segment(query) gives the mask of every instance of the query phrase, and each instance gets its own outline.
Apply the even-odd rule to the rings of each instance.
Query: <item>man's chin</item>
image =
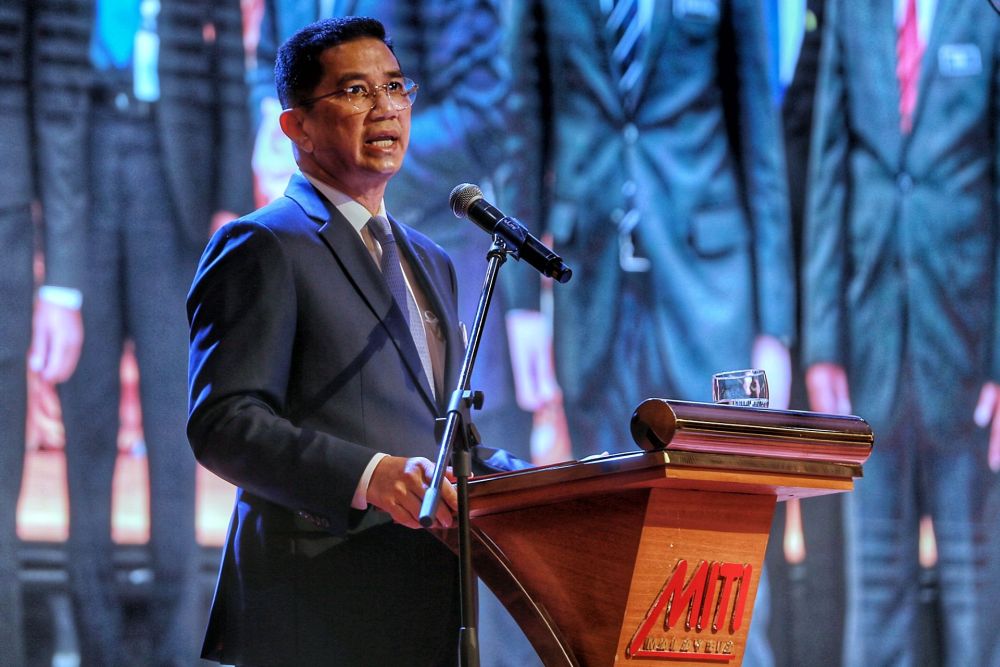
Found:
[[[386,158],[371,161],[368,171],[374,175],[380,176],[386,179],[390,179],[398,173],[402,166],[402,157],[398,158]]]

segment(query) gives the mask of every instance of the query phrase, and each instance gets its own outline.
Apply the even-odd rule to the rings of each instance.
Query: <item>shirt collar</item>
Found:
[[[320,193],[330,201],[340,214],[344,216],[359,234],[373,216],[363,205],[330,185],[308,174],[303,173],[304,177],[317,188]],[[380,203],[377,215],[388,219],[384,198]]]

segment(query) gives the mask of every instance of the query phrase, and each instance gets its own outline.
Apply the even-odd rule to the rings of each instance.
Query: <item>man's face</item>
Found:
[[[302,170],[327,181],[350,196],[356,196],[375,187],[382,187],[401,168],[408,144],[410,128],[410,108],[396,109],[381,88],[376,95],[375,105],[371,110],[356,111],[344,95],[336,95],[293,110],[298,116],[302,134],[301,138],[292,137],[299,149],[299,162]],[[325,75],[311,95],[318,96],[360,85],[370,91],[389,82],[401,81],[403,76],[396,58],[386,45],[377,39],[365,38],[344,43],[327,49],[321,56]]]

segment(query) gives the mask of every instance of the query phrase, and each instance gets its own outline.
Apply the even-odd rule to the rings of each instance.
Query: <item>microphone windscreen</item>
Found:
[[[464,183],[455,187],[452,191],[449,197],[449,203],[452,210],[456,217],[462,218],[466,217],[470,206],[478,199],[483,198],[483,194],[480,188],[474,184]]]

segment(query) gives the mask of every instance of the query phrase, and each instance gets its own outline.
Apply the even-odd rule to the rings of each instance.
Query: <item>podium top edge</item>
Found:
[[[848,415],[835,415],[803,411],[761,409],[654,398],[642,402],[634,412],[630,427],[633,438],[640,447],[648,451],[667,449],[709,452],[720,454],[747,455],[855,464],[859,465],[869,458],[875,438],[868,423],[860,417]]]

